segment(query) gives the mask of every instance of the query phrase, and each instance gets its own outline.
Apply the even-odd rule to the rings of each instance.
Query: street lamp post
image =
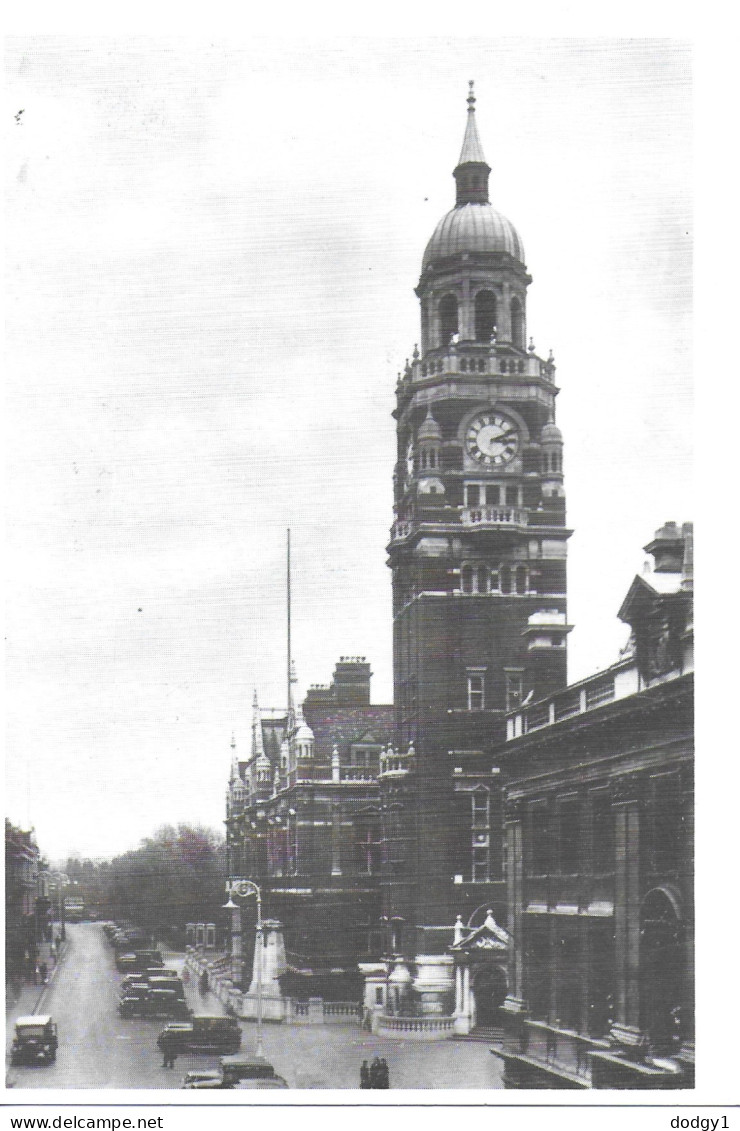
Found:
[[[245,878],[231,877],[227,880],[226,887],[228,900],[224,907],[233,911],[239,911],[238,905],[233,903],[233,895],[245,898],[255,894],[257,903],[257,917],[255,935],[255,941],[257,958],[256,965],[257,1003],[257,1024],[256,1057],[263,1057],[262,1031],[263,1017],[262,971],[263,961],[263,926],[261,904],[261,889],[254,881]]]

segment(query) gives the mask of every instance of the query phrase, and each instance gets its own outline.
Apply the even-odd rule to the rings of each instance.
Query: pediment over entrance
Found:
[[[455,926],[455,939],[450,949],[452,953],[462,953],[473,954],[481,951],[496,952],[507,952],[512,941],[509,933],[496,922],[490,909],[483,924],[479,927],[472,929],[463,926],[461,917],[458,916]]]

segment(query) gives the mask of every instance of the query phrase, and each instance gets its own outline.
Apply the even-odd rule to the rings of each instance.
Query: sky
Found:
[[[465,128],[467,81],[475,78],[479,135],[491,169],[491,200],[522,235],[529,272],[528,329],[540,354],[555,353],[571,540],[569,678],[579,678],[614,661],[627,633],[615,615],[655,530],[667,520],[690,521],[692,505],[691,273],[692,269],[691,52],[678,39],[366,38],[236,40],[26,35],[6,42],[7,369],[6,726],[8,817],[35,832],[45,854],[104,856],[127,850],[164,822],[221,826],[232,731],[242,754],[248,749],[253,689],[264,707],[285,705],[285,529],[292,529],[293,647],[300,687],[328,682],[339,655],[366,655],[373,665],[373,701],[390,702],[392,681],[390,580],[385,551],[392,514],[394,380],[420,335],[416,284],[426,241],[454,200],[453,172]]]

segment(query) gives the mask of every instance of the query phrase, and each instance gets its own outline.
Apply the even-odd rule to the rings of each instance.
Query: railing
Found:
[[[528,513],[525,509],[512,507],[483,506],[479,507],[462,509],[462,525],[516,525],[523,526],[528,524]]]
[[[398,521],[393,524],[391,530],[391,539],[396,540],[407,537],[411,533],[413,526],[412,522],[408,521]]]
[[[376,780],[376,775],[370,768],[357,768],[351,767],[349,768],[342,768],[341,773],[341,781],[346,782],[372,782]]]
[[[550,723],[550,715],[549,704],[545,703],[537,706],[529,710],[524,717],[525,719],[525,732],[529,732],[545,726]]]
[[[377,1019],[377,1034],[382,1035],[415,1039],[437,1039],[453,1035],[455,1022],[454,1017],[427,1016],[409,1017],[380,1014]]]
[[[511,740],[520,736],[583,713],[615,699],[615,675],[611,673],[595,677],[588,683],[577,685],[569,691],[560,693],[545,701],[537,702],[527,709],[509,713],[507,720],[507,740]]]
[[[411,768],[410,760],[408,756],[404,754],[398,754],[394,756],[387,756],[382,759],[380,766],[379,778],[390,776],[398,776],[407,774]]]
[[[591,1061],[588,1053],[602,1047],[604,1042],[570,1030],[561,1029],[543,1022],[529,1020],[524,1024],[529,1037],[526,1047],[526,1055],[530,1058],[565,1074],[579,1079],[586,1083],[591,1079]]]
[[[580,693],[577,691],[566,696],[561,696],[555,700],[554,721],[559,721],[571,717],[580,713],[581,709],[581,704]]]
[[[363,1013],[363,1008],[361,1004],[354,1002],[330,1002],[324,1001],[323,1006],[323,1014],[325,1020],[335,1020],[339,1019],[343,1020],[360,1021]]]
[[[452,345],[437,353],[428,353],[423,360],[417,358],[407,371],[407,375],[414,382],[432,376],[444,374],[498,374],[505,376],[554,378],[554,366],[531,353],[526,358],[510,354],[499,354],[495,345],[486,346],[481,343],[477,348],[469,349]]]
[[[615,695],[614,677],[598,683],[585,689],[586,693],[585,698],[587,708],[599,705],[599,704],[613,700]]]

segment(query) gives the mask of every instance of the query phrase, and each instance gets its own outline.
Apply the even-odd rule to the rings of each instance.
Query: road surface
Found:
[[[121,1020],[117,1011],[121,975],[115,969],[114,955],[99,924],[84,923],[66,928],[70,945],[39,1010],[52,1015],[59,1025],[59,1049],[56,1064],[37,1067],[10,1067],[7,1082],[16,1088],[95,1089],[180,1089],[184,1074],[188,1069],[218,1067],[218,1057],[199,1055],[179,1056],[174,1070],[164,1068],[155,1041],[165,1022],[161,1020]],[[502,1087],[500,1060],[490,1054],[488,1042],[443,1041],[435,1042],[406,1041],[375,1037],[352,1025],[294,1026],[267,1023],[264,1027],[264,1052],[293,1089],[358,1089],[360,1062],[382,1055],[389,1064],[391,1089],[488,1089]],[[224,1012],[211,993],[202,998],[194,985],[187,985],[189,1004],[199,1012]],[[243,1023],[243,1052],[254,1051],[255,1024]],[[181,968],[184,956],[163,952],[167,966]]]

